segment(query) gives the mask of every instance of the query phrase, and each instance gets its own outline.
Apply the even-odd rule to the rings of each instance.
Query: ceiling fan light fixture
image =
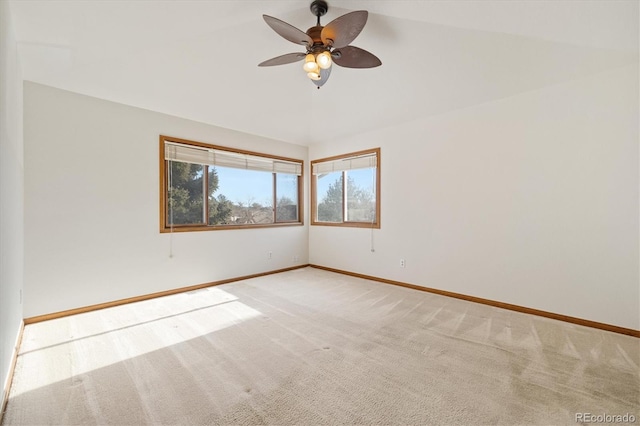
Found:
[[[327,69],[331,67],[332,63],[331,54],[327,51],[323,51],[316,56],[316,62],[321,69]]]
[[[321,79],[321,77],[319,73],[317,72],[308,72],[307,75],[311,80],[313,80],[317,81]]]

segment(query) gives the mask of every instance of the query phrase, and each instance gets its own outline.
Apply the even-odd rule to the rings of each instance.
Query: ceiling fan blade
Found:
[[[306,54],[304,53],[289,53],[279,56],[275,57],[265,61],[264,61],[257,65],[261,67],[269,66],[273,66],[286,64],[296,62],[305,58]]]
[[[330,68],[324,69],[320,69],[319,76],[320,74],[320,79],[318,80],[312,80],[314,84],[320,88],[328,79],[331,73],[331,66]]]
[[[375,55],[363,49],[353,46],[347,46],[339,49],[335,49],[332,53],[333,62],[340,66],[350,68],[373,68],[381,65],[383,63]]]
[[[364,10],[360,11],[354,11],[341,16],[332,21],[324,27],[321,33],[321,38],[324,44],[336,48],[340,48],[349,45],[359,34],[367,22],[368,12]]]
[[[291,25],[283,21],[273,17],[267,15],[263,15],[263,18],[268,25],[276,32],[281,36],[286,39],[294,43],[304,45],[313,45],[313,40],[306,33]]]

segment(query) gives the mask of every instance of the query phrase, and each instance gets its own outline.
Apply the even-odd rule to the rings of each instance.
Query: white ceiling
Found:
[[[369,21],[353,45],[369,50],[382,60],[382,67],[360,70],[335,67],[328,82],[319,90],[307,79],[299,63],[267,68],[256,67],[259,62],[286,53],[303,51],[303,47],[286,41],[269,28],[262,19],[262,13],[276,17],[304,30],[316,24],[306,0],[108,1],[11,0],[10,4],[24,79],[35,82],[211,124],[302,145],[317,143],[482,103],[638,62],[639,0],[620,1],[574,0],[492,0],[443,1],[359,0],[329,1],[329,13],[321,19],[324,24],[352,10],[369,10]]]

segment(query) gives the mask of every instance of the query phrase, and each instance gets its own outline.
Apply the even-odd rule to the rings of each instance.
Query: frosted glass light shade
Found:
[[[304,71],[308,73],[315,72],[317,73],[318,69],[318,65],[315,60],[315,56],[312,54],[307,54],[305,58],[305,62],[303,66]]]
[[[317,55],[316,60],[316,62],[321,69],[327,69],[332,66],[332,61],[330,53],[328,51],[324,51]]]
[[[318,72],[311,72],[307,73],[307,75],[311,80],[320,80],[321,77],[320,76]]]

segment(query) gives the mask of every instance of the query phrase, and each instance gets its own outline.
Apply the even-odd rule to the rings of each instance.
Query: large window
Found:
[[[311,161],[312,174],[311,185],[312,225],[346,226],[376,228],[380,228],[380,148]]]
[[[299,160],[268,155],[161,136],[160,141],[160,232],[191,231],[293,225],[302,225],[301,198],[303,161]]]

